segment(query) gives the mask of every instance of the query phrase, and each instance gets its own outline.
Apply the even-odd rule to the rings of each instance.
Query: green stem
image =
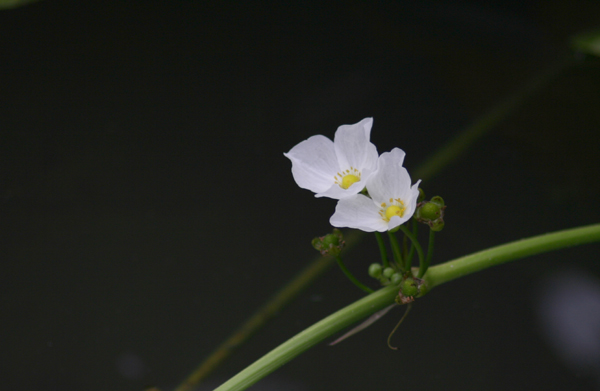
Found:
[[[236,391],[245,389],[306,350],[346,327],[364,318],[393,303],[398,288],[394,286],[388,286],[373,293],[336,312],[296,335],[273,350],[258,360],[215,390],[216,391]]]
[[[214,391],[239,391],[245,389],[306,350],[349,325],[366,317],[393,303],[397,293],[397,287],[390,285],[375,292],[338,311],[301,332],[267,354],[219,387]],[[560,231],[521,240],[492,248],[432,267],[428,271],[424,278],[425,282],[421,287],[421,296],[436,286],[452,280],[502,263],[553,250],[593,242],[600,241],[600,223],[584,227]]]
[[[389,267],[389,263],[388,259],[387,252],[382,236],[380,232],[375,231],[375,234],[379,248],[381,255],[383,265],[383,269]]]
[[[336,260],[339,266],[347,277],[359,288],[367,293],[373,293],[374,291],[370,288],[366,286],[356,279],[346,267],[339,256],[338,257],[337,255]]]
[[[405,262],[408,268],[410,268],[412,264],[412,259],[414,255],[415,248],[414,243],[413,245],[411,240],[411,245],[407,258]],[[412,231],[414,236],[417,237],[418,229],[418,225],[417,221],[413,217],[412,222],[413,227]]]
[[[419,270],[425,268],[425,260],[422,248],[419,243],[417,238],[406,226],[402,225],[401,224],[400,228],[405,235],[410,239],[416,250],[419,258],[419,263],[420,267]],[[410,270],[411,265],[407,263],[406,267],[406,270]]]
[[[544,252],[593,242],[600,241],[600,224],[595,224],[578,228],[563,230],[513,242],[488,249],[447,262],[430,268],[424,277],[425,283],[421,288],[421,296],[437,286],[452,280],[490,267]]]
[[[429,240],[427,254],[424,264],[425,265],[420,265],[419,271],[417,276],[418,278],[422,278],[425,274],[426,273],[428,268],[429,268],[430,263],[433,253],[434,247],[434,243],[435,231],[434,231],[430,229],[429,232]]]
[[[399,245],[396,237],[394,233],[388,231],[387,230],[390,241],[394,257],[397,264],[402,270],[402,271],[409,270],[404,267],[404,263],[403,263]]]

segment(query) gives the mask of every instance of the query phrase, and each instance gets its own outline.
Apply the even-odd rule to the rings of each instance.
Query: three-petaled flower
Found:
[[[419,192],[418,187],[420,180],[411,187],[411,179],[407,171],[402,165],[405,154],[401,149],[395,148],[390,152],[382,154],[379,158],[376,172],[369,178],[366,185],[370,198],[361,194],[339,200],[335,212],[329,222],[335,227],[346,227],[359,229],[368,232],[376,231],[381,232],[387,231],[397,227],[409,220],[415,212]]]
[[[409,220],[415,212],[419,193],[419,181],[411,186],[411,179],[406,169],[402,166],[405,154],[401,149],[397,148],[378,157],[376,147],[369,141],[373,118],[366,118],[356,124],[340,126],[336,132],[333,142],[324,136],[320,135],[313,136],[292,148],[285,156],[292,161],[292,174],[299,187],[314,191],[316,197],[327,197],[339,200],[330,222],[335,227],[346,227],[359,229],[368,232],[382,232],[394,229]],[[368,195],[358,194],[366,188]]]
[[[341,199],[355,195],[364,189],[366,182],[375,171],[378,157],[376,147],[369,141],[371,128],[373,122],[372,118],[366,118],[354,125],[342,125],[337,129],[333,142],[324,136],[320,135],[313,136],[293,147],[285,156],[292,161],[292,173],[295,181],[300,187],[314,192],[316,197],[327,197],[335,199]]]

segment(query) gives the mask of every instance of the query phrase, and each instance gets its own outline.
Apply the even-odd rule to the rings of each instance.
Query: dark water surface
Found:
[[[454,1],[317,3],[223,2],[213,5],[193,1],[121,2],[45,0],[26,7],[0,13],[0,217],[3,265],[0,282],[2,346],[1,388],[9,390],[140,390],[151,384],[170,390],[259,306],[315,256],[309,240],[328,231],[335,203],[296,187],[283,153],[314,133],[332,137],[338,126],[374,116],[372,139],[381,153],[397,146],[405,150],[410,171],[487,109],[569,54],[567,43],[571,34],[597,26],[600,3],[555,1],[510,2]],[[479,273],[439,287],[418,302],[397,335],[398,353],[387,348],[386,337],[401,315],[396,310],[368,330],[332,348],[321,343],[254,388],[288,390],[418,390],[594,389],[600,374],[599,323],[600,246],[591,245],[538,256]],[[422,186],[429,195],[441,194],[448,204],[446,229],[438,235],[435,263],[516,239],[600,221],[600,110],[600,66],[591,60],[566,70],[459,160]],[[362,295],[334,268],[287,307],[216,373],[212,385],[227,379],[283,341]],[[379,258],[374,238],[368,237],[346,258],[349,267],[366,281],[366,266]]]

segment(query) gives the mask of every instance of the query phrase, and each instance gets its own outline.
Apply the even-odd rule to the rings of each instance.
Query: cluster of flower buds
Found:
[[[393,268],[389,267],[384,268],[380,263],[374,263],[369,266],[368,272],[371,277],[376,279],[380,281],[382,285],[396,284],[400,283],[402,279],[402,275]]]
[[[442,230],[444,226],[444,211],[446,206],[441,196],[435,196],[429,201],[422,201],[417,205],[417,209],[415,215],[417,221],[427,224],[431,230],[437,232]]]
[[[317,237],[312,240],[312,246],[317,250],[323,255],[339,256],[340,253],[345,244],[342,233],[338,228],[334,228],[331,234],[326,235],[321,237]]]
[[[423,282],[423,280],[413,277],[411,273],[404,273],[404,275],[391,267],[384,268],[380,263],[374,263],[369,266],[368,272],[371,277],[379,280],[384,285],[394,284],[400,288],[396,301],[400,304],[406,304],[415,300],[413,299],[420,294],[420,286]]]

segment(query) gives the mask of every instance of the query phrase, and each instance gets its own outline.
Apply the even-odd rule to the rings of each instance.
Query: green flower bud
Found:
[[[437,219],[439,220],[432,221],[429,225],[431,230],[435,232],[437,232],[441,231],[444,227],[445,223],[444,222],[442,219]]]
[[[391,283],[395,285],[399,284],[402,280],[402,275],[398,273],[394,273],[391,277],[390,279]]]
[[[441,210],[440,206],[435,203],[431,202],[427,202],[417,209],[417,218],[425,220],[434,220],[438,219],[441,215]]]
[[[312,245],[316,250],[321,251],[322,247],[322,238],[318,237],[315,237],[311,242]]]
[[[435,196],[429,201],[420,202],[417,206],[415,217],[418,221],[428,225],[432,231],[437,232],[442,230],[444,226],[444,213],[446,206],[443,198],[439,196]]]
[[[383,268],[381,264],[378,263],[374,263],[369,266],[368,273],[371,277],[375,278],[379,278],[382,274],[382,272]]]
[[[430,201],[430,202],[435,204],[439,206],[441,208],[443,208],[445,205],[443,198],[439,196],[434,196]]]
[[[338,237],[339,236],[337,236],[333,234],[328,234],[323,237],[322,241],[323,247],[324,245],[327,249],[328,248],[332,246],[338,246],[340,241]]]
[[[389,279],[395,272],[391,267],[388,267],[383,270],[383,275],[384,277]]]
[[[338,256],[345,244],[345,242],[343,239],[343,235],[339,229],[334,229],[332,233],[324,236],[315,238],[311,241],[312,246],[317,250],[321,252],[322,255],[328,254],[334,256]]]
[[[403,296],[408,297],[413,297],[418,295],[419,291],[416,281],[412,278],[409,277],[404,280],[400,283],[400,290]]]

